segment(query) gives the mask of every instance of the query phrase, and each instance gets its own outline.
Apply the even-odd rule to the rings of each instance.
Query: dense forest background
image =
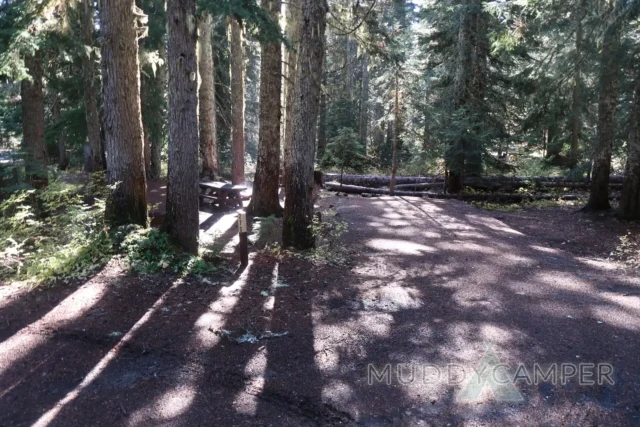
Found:
[[[608,209],[614,186],[621,215],[628,218],[640,218],[640,53],[639,2],[628,0],[413,0],[250,1],[138,0],[115,4],[85,0],[0,0],[0,142],[2,157],[0,177],[5,198],[30,188],[43,190],[66,170],[95,173],[106,169],[107,198],[104,218],[114,224],[147,224],[146,182],[168,179],[167,212],[164,228],[190,252],[197,252],[197,180],[222,176],[237,183],[253,182],[253,197],[249,210],[260,216],[285,215],[284,242],[300,247],[312,247],[313,200],[309,190],[314,170],[390,175],[393,194],[396,174],[444,176],[443,193],[455,195],[466,192],[469,179],[498,175],[524,177],[557,176],[580,181],[589,191],[587,209]],[[283,183],[287,199],[283,210],[278,199],[278,181]]]
[[[545,168],[587,174],[596,149],[601,62],[604,47],[618,51],[611,54],[618,73],[616,87],[619,108],[615,111],[614,170],[622,173],[630,129],[638,49],[638,32],[633,2],[589,1],[412,1],[396,0],[359,1],[331,1],[322,82],[323,86],[318,135],[317,161],[328,168],[341,163],[324,149],[342,135],[358,141],[358,155],[348,162],[351,171],[390,171],[394,130],[397,121],[400,171],[409,174],[444,172],[443,158],[456,157],[450,142],[474,127],[465,149],[478,172],[512,172],[514,165],[520,174],[542,174]],[[84,83],[82,62],[93,61],[98,86],[100,82],[99,14],[95,3],[89,2],[89,18],[81,1],[53,7],[51,15],[24,24],[25,2],[4,0],[0,12],[3,40],[0,141],[4,147],[18,147],[22,137],[21,78],[31,78],[20,52],[38,47],[43,69],[47,155],[62,166],[82,167],[88,132],[83,98],[88,88]],[[140,39],[143,119],[154,153],[160,154],[161,164],[152,163],[153,174],[162,176],[166,162],[167,130],[164,44],[166,40],[166,12],[163,0],[141,0],[136,3],[148,19],[146,36]],[[230,48],[227,17],[222,15],[213,18],[211,34],[215,68],[217,129],[217,142],[223,169],[231,168],[231,139]],[[246,32],[242,47],[244,64],[246,160],[254,166],[257,158],[259,116],[260,49],[256,28]],[[469,35],[472,63],[460,64],[461,37]],[[460,93],[461,74],[466,74],[477,93]],[[605,46],[608,28],[614,25],[616,46]],[[476,100],[462,109],[460,96]],[[400,97],[397,118],[394,105],[395,91]],[[92,34],[87,35],[86,19],[91,19]]]

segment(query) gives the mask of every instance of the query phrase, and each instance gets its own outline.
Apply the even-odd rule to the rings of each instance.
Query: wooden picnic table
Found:
[[[221,207],[242,208],[243,206],[243,200],[241,192],[246,191],[247,187],[239,185],[234,185],[219,181],[215,181],[211,182],[203,182],[199,183],[200,191],[200,204],[207,202],[211,204],[216,204]]]

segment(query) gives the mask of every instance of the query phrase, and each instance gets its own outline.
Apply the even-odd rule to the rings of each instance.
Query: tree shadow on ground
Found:
[[[1,345],[2,362],[0,370],[0,405],[3,409],[0,423],[9,425],[32,424],[41,415],[73,390],[104,356],[138,320],[158,296],[170,286],[171,282],[149,280],[142,278],[130,277],[111,274],[115,268],[108,268],[77,289],[49,312],[8,338]]]
[[[0,374],[0,407],[4,408],[0,424],[31,424],[61,401],[51,425],[113,424],[118,425],[438,425],[470,423],[493,425],[578,424],[633,425],[640,421],[636,400],[640,389],[637,343],[640,329],[638,279],[543,244],[543,240],[517,230],[468,205],[452,201],[382,198],[371,200],[350,198],[323,202],[335,204],[338,217],[351,223],[342,243],[357,252],[350,267],[314,265],[298,257],[275,258],[256,254],[251,265],[240,276],[222,277],[216,283],[196,279],[114,278],[111,286],[73,320],[59,326]],[[516,383],[523,402],[499,402],[487,387],[475,402],[463,402],[459,398],[468,378],[451,377],[446,367],[455,365],[468,374],[490,349],[509,367],[573,363],[612,363],[616,385],[579,385],[575,377],[566,382]],[[390,383],[370,379],[371,365],[381,371],[387,364],[404,367],[405,371],[391,370]],[[438,377],[417,371],[412,379],[405,369],[412,366],[444,369]],[[63,400],[92,372],[96,375],[70,400]],[[8,379],[21,378],[15,386]],[[252,344],[250,336],[261,338]]]
[[[58,291],[54,293],[47,290],[41,287],[30,288],[25,285],[18,289],[9,289],[14,284],[8,284],[4,285],[7,292],[2,297],[2,301],[0,307],[0,343],[26,326],[39,319],[85,283],[85,281],[78,280],[71,283],[61,283],[56,285]]]

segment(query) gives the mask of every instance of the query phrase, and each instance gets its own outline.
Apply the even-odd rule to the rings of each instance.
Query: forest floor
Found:
[[[32,291],[10,285],[0,286],[0,426],[46,425],[67,426],[103,425],[252,426],[360,425],[364,426],[529,425],[640,425],[640,277],[607,258],[624,234],[639,227],[607,216],[593,215],[560,208],[509,212],[484,211],[458,201],[384,197],[374,198],[326,196],[319,203],[349,225],[339,244],[350,249],[350,261],[343,266],[313,263],[303,258],[253,251],[250,265],[240,273],[227,268],[208,279],[131,275],[115,260],[87,282]],[[611,364],[613,384],[579,384],[577,374],[563,384],[559,378],[529,383],[520,379],[513,388],[488,381],[483,388],[470,388],[474,369],[500,364],[508,365],[510,373],[521,364],[533,375],[535,363],[548,368],[554,364]],[[235,216],[202,212],[203,234],[233,246]],[[371,377],[371,365],[380,373],[388,363],[394,368],[389,383]]]

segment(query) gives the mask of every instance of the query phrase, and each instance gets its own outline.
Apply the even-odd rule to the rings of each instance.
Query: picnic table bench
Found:
[[[247,190],[247,187],[239,185],[233,185],[228,183],[217,181],[211,182],[199,182],[200,192],[200,204],[207,202],[211,204],[216,204],[221,207],[242,208],[243,206],[243,198],[241,194],[242,192]]]

